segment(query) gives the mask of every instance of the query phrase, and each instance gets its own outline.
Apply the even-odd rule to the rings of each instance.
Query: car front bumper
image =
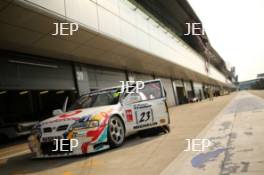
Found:
[[[108,126],[103,127],[105,128],[87,129],[73,131],[71,135],[71,138],[68,139],[68,142],[70,142],[73,138],[76,142],[77,140],[77,145],[73,146],[68,145],[64,146],[63,150],[59,149],[62,147],[56,145],[55,140],[49,140],[49,141],[39,138],[35,135],[31,135],[28,140],[29,142],[29,147],[31,151],[31,152],[35,153],[35,157],[38,158],[59,157],[64,157],[84,154],[96,152],[107,149],[110,147],[108,144],[107,136]],[[54,151],[56,147],[58,151]],[[63,139],[63,140],[67,141],[67,139]]]

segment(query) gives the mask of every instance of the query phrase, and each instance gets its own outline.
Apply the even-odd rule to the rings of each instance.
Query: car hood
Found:
[[[107,115],[111,115],[109,114],[118,106],[116,105],[110,105],[106,106],[96,107],[81,109],[79,109],[64,113],[61,114],[47,119],[41,122],[40,124],[43,125],[55,122],[71,121],[70,120],[74,121],[79,120],[82,118],[87,118],[84,120],[96,119],[94,120],[99,120]]]

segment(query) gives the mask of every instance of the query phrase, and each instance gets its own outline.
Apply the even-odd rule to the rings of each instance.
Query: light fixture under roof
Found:
[[[61,94],[65,92],[63,91],[62,89],[61,91],[57,91],[56,94]]]
[[[0,91],[0,95],[4,94],[8,91]]]
[[[30,91],[22,91],[18,93],[21,95],[23,95],[28,93]]]
[[[52,68],[58,68],[58,66],[56,65],[48,64],[38,63],[25,61],[15,60],[12,59],[8,60],[8,62],[13,63],[19,64],[23,64],[28,65],[41,67]]]
[[[46,94],[50,91],[42,91],[41,90],[40,95]]]

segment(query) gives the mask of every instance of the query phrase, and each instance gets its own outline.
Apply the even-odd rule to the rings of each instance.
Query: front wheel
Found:
[[[125,128],[123,123],[119,117],[117,116],[112,116],[109,121],[108,132],[108,139],[109,143],[112,148],[121,146],[123,144],[125,137]]]

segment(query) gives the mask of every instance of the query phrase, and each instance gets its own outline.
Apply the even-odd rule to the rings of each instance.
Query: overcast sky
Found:
[[[264,73],[264,0],[188,0],[190,4],[202,22],[206,32],[212,45],[222,57],[226,61],[236,67],[236,72],[239,76],[239,81],[254,79],[258,73]]]

